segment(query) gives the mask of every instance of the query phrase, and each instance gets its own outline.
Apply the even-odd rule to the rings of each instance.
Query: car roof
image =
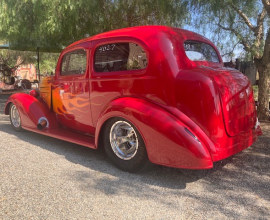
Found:
[[[81,40],[75,42],[68,46],[66,49],[77,45],[83,43],[96,40],[109,38],[118,37],[132,37],[140,39],[144,41],[145,43],[149,38],[151,36],[153,36],[163,32],[164,33],[170,34],[172,35],[176,35],[184,40],[196,40],[208,43],[209,44],[213,45],[211,41],[201,35],[198,34],[184,29],[176,28],[165,26],[139,26],[135,27],[132,27],[114,30],[98,34],[91,37],[85,38]]]

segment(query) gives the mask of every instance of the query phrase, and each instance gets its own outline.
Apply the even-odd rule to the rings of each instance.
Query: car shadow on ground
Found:
[[[153,185],[175,189],[182,189],[186,188],[186,184],[192,182],[211,176],[214,178],[216,172],[223,172],[223,167],[229,164],[235,165],[237,168],[242,167],[255,169],[258,172],[263,172],[270,164],[268,158],[260,157],[260,155],[269,155],[269,148],[265,148],[262,143],[264,143],[270,140],[269,134],[260,137],[260,141],[256,143],[256,147],[249,148],[244,152],[215,163],[213,168],[208,170],[189,170],[173,168],[155,165],[150,165],[145,169],[137,173],[133,174],[121,171],[113,166],[102,150],[94,150],[78,145],[53,138],[34,133],[29,131],[25,131],[20,133],[13,131],[9,122],[9,117],[2,115],[4,108],[4,101],[7,99],[8,95],[0,96],[0,130],[15,136],[24,141],[38,146],[44,149],[49,150],[63,156],[72,163],[79,164],[85,167],[101,172],[116,176],[122,179],[136,178],[141,181],[151,185]],[[79,173],[77,178],[82,179],[87,179],[87,173],[83,174]],[[224,171],[228,172],[226,168]]]
[[[135,178],[148,184],[158,186],[178,189],[181,188],[185,188],[187,183],[196,181],[222,169],[223,166],[230,162],[233,158],[228,158],[214,164],[214,168],[207,170],[189,170],[172,168],[151,164],[142,170],[136,173],[128,173],[120,170],[113,166],[102,149],[96,150],[75,144],[42,135],[28,131],[18,132],[13,131],[10,124],[8,116],[0,118],[0,130],[14,136],[14,139],[20,138],[19,139],[42,148],[63,156],[72,163],[79,164],[90,169],[105,173],[124,179],[130,180],[130,178]],[[87,173],[78,173],[78,179],[87,179]]]
[[[105,154],[104,150],[95,150],[75,144],[27,131],[19,132],[15,132],[11,127],[8,116],[3,116],[0,121],[0,130],[8,133],[24,141],[63,156],[72,163],[79,164],[86,167],[118,177],[130,179],[131,176],[138,178],[148,184],[158,185],[159,186],[173,188],[185,188],[187,182],[188,183],[193,182],[213,174],[218,171],[221,171],[226,164],[233,163],[238,165],[244,164],[248,167],[251,159],[248,154],[242,155],[243,153],[237,155],[215,163],[213,168],[208,170],[191,170],[172,168],[156,165],[150,165],[143,170],[132,174],[125,172],[119,170],[113,166]],[[255,161],[262,161],[262,158],[258,158],[261,153],[270,155],[268,150],[263,148],[255,148],[257,149]],[[269,137],[261,137],[261,139],[269,139]],[[247,149],[246,151],[253,151],[256,149],[252,148],[251,150]],[[264,165],[260,165],[259,169]],[[169,180],[173,180],[171,184]],[[79,178],[82,178],[81,173]],[[262,163],[267,166],[268,164]]]
[[[76,180],[79,184],[80,190],[87,192],[93,188],[100,192],[109,196],[124,194],[129,196],[138,198],[145,197],[153,199],[157,199],[169,206],[174,206],[177,210],[177,204],[171,203],[160,198],[161,194],[159,190],[163,188],[168,189],[161,195],[166,197],[175,196],[184,197],[186,201],[206,204],[222,212],[227,216],[235,215],[235,205],[253,210],[252,216],[268,216],[269,210],[266,205],[270,202],[269,193],[269,182],[270,152],[269,148],[264,145],[269,142],[270,138],[268,134],[262,136],[256,144],[242,152],[224,160],[215,163],[213,168],[208,170],[188,170],[164,167],[164,166],[153,165],[137,173],[129,173],[121,171],[113,166],[102,150],[95,150],[49,137],[27,131],[20,132],[16,132],[12,130],[11,126],[5,116],[0,115],[0,131],[8,133],[14,137],[14,140],[19,139],[46,150],[65,157],[69,161],[74,164],[78,164],[87,169],[71,170],[66,174],[72,181]],[[224,205],[225,200],[229,205]],[[187,187],[190,183],[193,187]],[[259,205],[256,201],[260,201]]]
[[[178,209],[177,204],[169,203],[161,198],[160,188],[167,189],[165,193],[163,191],[162,196],[179,196],[184,198],[188,202],[198,202],[209,205],[212,209],[221,211],[227,216],[235,215],[239,208],[244,208],[250,210],[249,218],[261,216],[269,216],[269,203],[270,151],[269,145],[270,141],[270,124],[266,123],[262,124],[264,135],[260,137],[258,141],[249,148],[227,159],[214,163],[214,168],[207,170],[188,170],[164,167],[165,166],[152,165],[141,171],[133,174],[121,171],[113,166],[102,150],[95,150],[28,131],[20,132],[13,131],[9,122],[9,117],[3,115],[3,108],[4,104],[0,102],[0,131],[10,134],[16,142],[17,138],[30,144],[62,156],[72,163],[83,166],[86,169],[71,170],[66,174],[69,178],[78,182],[81,190],[87,193],[90,188],[94,188],[99,192],[108,195],[117,195],[123,193],[136,198],[141,198],[141,196],[153,199],[158,199],[170,206],[174,206]],[[202,205],[201,208],[206,207]]]
[[[3,96],[0,96],[0,130],[15,136],[24,141],[38,146],[42,148],[64,156],[69,161],[76,164],[80,164],[85,167],[121,178],[121,182],[124,179],[130,180],[130,178],[136,178],[138,180],[151,185],[175,189],[185,189],[187,183],[196,181],[222,169],[222,167],[231,161],[231,158],[215,163],[213,168],[209,170],[189,170],[172,168],[151,164],[141,171],[132,174],[125,172],[119,170],[113,166],[105,154],[104,150],[95,150],[71,143],[38,134],[28,131],[16,132],[12,129],[9,120],[9,116],[2,115],[4,110],[4,104],[9,95],[8,93]],[[77,179],[87,179],[87,173],[79,173]]]

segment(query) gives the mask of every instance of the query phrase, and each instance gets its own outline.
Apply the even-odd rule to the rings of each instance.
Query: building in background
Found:
[[[18,82],[18,80],[19,80],[25,84],[27,89],[31,88],[31,82],[33,82],[37,81],[37,75],[35,66],[32,64],[20,64],[15,70],[13,69],[7,68],[6,69],[4,65],[0,65],[0,90],[13,90]]]
[[[16,76],[20,78],[21,79],[27,79],[31,81],[37,80],[37,75],[35,66],[32,64],[23,64],[19,66],[16,70],[14,74]]]
[[[255,65],[254,62],[250,61],[241,61],[238,59],[236,59],[235,63],[231,61],[229,62],[224,62],[224,66],[227,67],[238,69],[241,72],[246,76],[248,77],[252,84],[252,85],[256,85],[257,83],[256,76],[257,78],[257,70]]]

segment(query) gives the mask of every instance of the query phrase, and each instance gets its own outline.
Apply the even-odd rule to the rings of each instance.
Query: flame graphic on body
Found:
[[[71,92],[66,92],[60,88],[55,88],[53,97],[54,101],[53,105],[54,111],[58,114],[62,114],[66,116],[69,115],[76,115],[76,117],[82,116],[80,115],[82,114],[78,114],[78,112],[82,113],[86,113],[90,111],[90,104],[89,99],[86,98],[76,97],[76,95],[69,93]]]

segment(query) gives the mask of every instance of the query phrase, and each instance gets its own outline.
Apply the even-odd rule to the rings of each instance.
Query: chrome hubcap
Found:
[[[124,160],[129,160],[133,158],[136,154],[138,149],[138,140],[137,135],[135,131],[131,125],[125,121],[118,121],[112,125],[110,132],[110,142],[112,149],[116,155],[120,158]]]
[[[20,127],[20,116],[16,106],[14,104],[11,108],[10,116],[12,124],[17,128]]]

